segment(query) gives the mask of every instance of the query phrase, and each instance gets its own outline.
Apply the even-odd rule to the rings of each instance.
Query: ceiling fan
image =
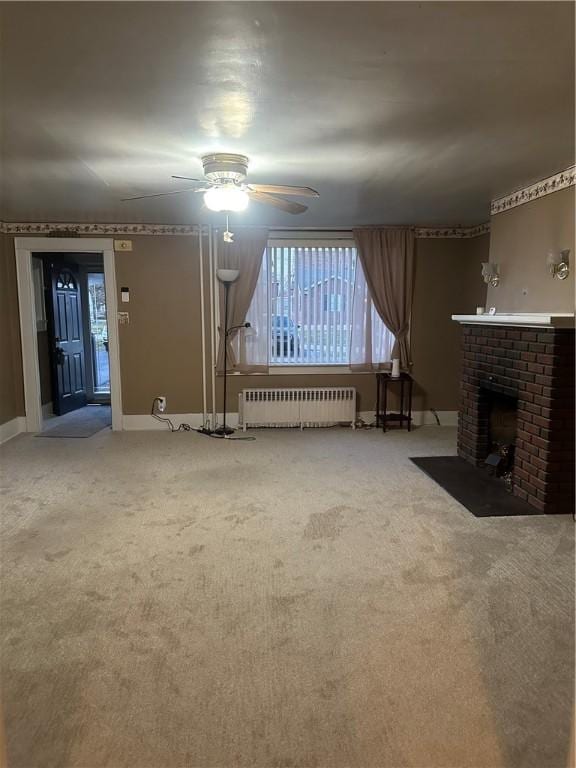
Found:
[[[176,175],[171,178],[194,182],[193,186],[168,192],[124,198],[123,201],[144,199],[192,192],[204,194],[204,202],[210,210],[228,212],[245,210],[250,200],[277,208],[288,213],[295,214],[303,213],[308,209],[306,205],[277,196],[280,195],[290,195],[306,197],[318,197],[320,193],[309,187],[245,183],[248,167],[248,158],[242,155],[222,153],[214,153],[202,157],[205,180]]]

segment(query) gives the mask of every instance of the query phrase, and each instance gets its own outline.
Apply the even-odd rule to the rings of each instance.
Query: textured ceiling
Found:
[[[488,220],[490,199],[565,168],[574,162],[574,4],[567,2],[398,2],[116,3],[2,3],[2,219],[14,221],[198,223],[220,220],[203,210],[200,194],[121,204],[120,197],[178,188],[170,174],[201,175],[200,155],[209,151],[241,152],[251,157],[250,181],[312,185],[322,193],[305,215],[294,217],[252,203],[242,222],[311,227],[378,223],[473,224]]]

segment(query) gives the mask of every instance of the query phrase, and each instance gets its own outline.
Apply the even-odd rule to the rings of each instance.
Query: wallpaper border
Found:
[[[15,235],[36,235],[34,234],[68,236],[91,235],[162,235],[185,236],[197,235],[199,230],[197,225],[132,224],[126,223],[46,223],[32,222],[28,223],[6,222],[0,222],[0,233]],[[490,223],[484,223],[479,225],[469,226],[415,227],[415,236],[420,239],[438,238],[453,239],[473,238],[489,233],[490,229]]]
[[[572,166],[564,170],[530,185],[517,190],[511,193],[492,200],[491,205],[491,215],[495,215],[521,205],[541,198],[552,193],[576,185],[576,166]]]

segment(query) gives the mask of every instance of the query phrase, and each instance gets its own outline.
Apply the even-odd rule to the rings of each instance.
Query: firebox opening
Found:
[[[508,491],[512,491],[512,483],[517,423],[517,398],[494,392],[487,392],[488,402],[488,454],[484,462],[490,473],[504,480]]]

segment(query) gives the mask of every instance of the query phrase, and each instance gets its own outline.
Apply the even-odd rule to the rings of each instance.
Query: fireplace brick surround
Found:
[[[476,466],[482,465],[489,451],[488,424],[490,391],[517,398],[517,427],[513,476],[513,493],[543,513],[571,513],[574,509],[575,420],[574,397],[574,356],[575,336],[573,329],[496,326],[477,324],[463,325],[463,354],[458,434],[458,455]]]

